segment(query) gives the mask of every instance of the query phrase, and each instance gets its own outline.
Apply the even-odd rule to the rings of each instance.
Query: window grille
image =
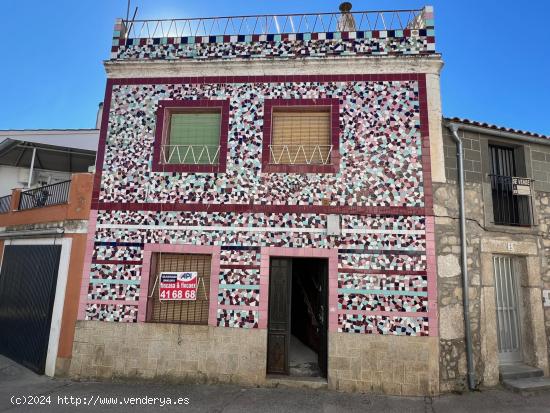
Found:
[[[159,253],[153,255],[151,264],[154,276],[150,277],[148,311],[148,321],[152,322],[171,323],[194,324],[207,324],[209,312],[209,300],[211,265],[211,255],[187,254],[175,254]],[[159,276],[161,272],[198,272],[198,282],[197,299],[193,301],[161,301],[159,298]]]
[[[491,161],[491,173],[489,176],[491,180],[491,191],[492,195],[494,223],[498,225],[521,226],[529,226],[533,224],[532,217],[532,200],[530,195],[520,195],[514,194],[513,178],[518,176],[517,165],[514,148],[505,147],[493,145],[489,145]],[[532,180],[526,178],[525,180],[529,181],[532,193]]]
[[[166,164],[189,164],[193,165],[208,164],[217,164],[219,159],[220,141],[221,115],[220,111],[200,110],[188,110],[184,111],[171,112],[169,116],[168,135],[163,145],[162,156],[162,162]]]
[[[307,108],[302,107],[298,108],[274,108],[272,116],[272,132],[270,150],[270,164],[292,164],[321,165],[330,164],[332,148],[331,141],[331,115],[330,108]]]

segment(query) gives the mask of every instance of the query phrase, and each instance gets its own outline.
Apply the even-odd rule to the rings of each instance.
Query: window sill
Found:
[[[525,226],[513,225],[508,225],[491,223],[487,222],[485,226],[487,232],[497,232],[502,231],[515,233],[520,234],[531,234],[536,235],[538,232],[538,226],[536,225]]]
[[[171,172],[194,173],[224,173],[226,170],[226,166],[221,164],[212,165],[206,164],[202,165],[180,164],[153,164],[152,169],[153,172]]]
[[[334,174],[339,171],[339,164],[332,163],[334,164],[320,165],[299,165],[277,164],[268,164],[263,166],[262,173],[276,173],[299,174],[319,173]]]

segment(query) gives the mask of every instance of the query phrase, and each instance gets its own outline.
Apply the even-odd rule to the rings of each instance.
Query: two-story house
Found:
[[[110,60],[105,62],[107,81],[86,256],[71,370],[73,378],[129,377],[271,385],[295,383],[351,391],[374,391],[411,395],[434,394],[439,392],[439,346],[435,233],[431,180],[444,179],[439,80],[442,58],[435,50],[433,8],[406,11],[354,12],[348,2],[336,13],[116,22]]]

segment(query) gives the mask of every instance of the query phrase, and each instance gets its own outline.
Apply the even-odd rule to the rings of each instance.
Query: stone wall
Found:
[[[265,380],[267,337],[267,330],[222,328],[176,324],[132,323],[123,323],[88,321],[77,321],[70,376],[76,379],[138,379],[177,382],[192,382],[235,383],[253,385],[262,384]]]
[[[458,214],[457,191],[457,184],[434,184],[434,212],[436,216],[436,249],[438,273],[438,303],[440,314],[440,382],[441,391],[459,391],[466,388],[466,364],[462,299],[460,253],[460,239]],[[478,288],[480,276],[479,258],[479,242],[482,230],[470,219],[467,223],[467,231],[469,235],[468,254],[469,258],[470,294],[471,304],[470,311],[473,341],[478,344],[475,348],[475,360],[481,360],[479,350],[480,334],[479,330],[480,320],[479,292]],[[467,205],[477,206],[467,213],[469,218],[482,222],[483,214],[479,201],[480,184],[471,184],[466,192]],[[478,370],[483,369],[477,365]]]
[[[406,395],[417,396],[438,394],[439,390],[438,341],[437,337],[404,337],[373,335],[345,334],[331,333],[329,337],[329,388],[336,390],[354,392],[369,392],[399,395]]]
[[[541,253],[542,269],[541,273],[542,285],[543,290],[550,290],[550,193],[542,192],[538,194],[537,201],[537,208],[539,216],[539,232],[544,235],[541,240]],[[545,304],[544,311],[545,327],[547,340],[548,354],[550,360],[550,303],[546,302]]]
[[[243,385],[270,385],[266,377],[267,329],[241,329],[171,324],[78,321],[69,376],[75,379],[102,379],[107,380],[128,379],[176,382],[237,383]],[[329,350],[328,387],[335,390],[383,393],[398,395],[434,395],[438,393],[438,337],[417,337],[330,333],[328,345]]]
[[[498,381],[498,364],[495,368],[495,356],[489,349],[496,350],[494,294],[494,287],[492,271],[492,254],[508,253],[524,257],[528,264],[525,289],[528,295],[541,296],[541,290],[550,289],[550,241],[548,234],[550,219],[550,193],[537,192],[535,209],[538,214],[538,226],[527,228],[487,226],[482,184],[467,182],[465,186],[465,201],[467,218],[469,287],[471,327],[476,375],[479,385],[495,385]],[[436,228],[436,250],[438,269],[438,302],[440,313],[440,392],[466,390],[466,364],[461,279],[459,217],[456,181],[449,180],[446,184],[434,184],[434,208]],[[546,336],[547,345],[543,345],[533,336],[531,346],[534,353],[544,347],[544,353],[550,348],[550,307],[542,307],[542,302],[530,303],[533,314],[530,321],[536,331],[535,337]],[[531,361],[546,370],[549,355],[533,354]],[[514,251],[508,251],[510,242]],[[542,321],[542,313],[546,321]],[[486,247],[493,244],[497,246]]]

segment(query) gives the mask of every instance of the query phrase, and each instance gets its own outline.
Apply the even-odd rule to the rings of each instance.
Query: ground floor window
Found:
[[[211,259],[211,255],[188,254],[156,253],[152,255],[147,315],[147,321],[152,322],[192,324],[208,324]],[[198,272],[196,299],[190,300],[162,300],[159,293],[160,274],[164,272]]]

